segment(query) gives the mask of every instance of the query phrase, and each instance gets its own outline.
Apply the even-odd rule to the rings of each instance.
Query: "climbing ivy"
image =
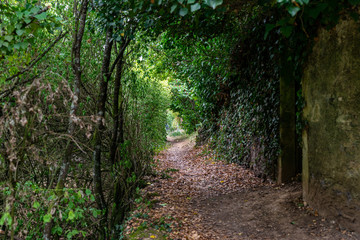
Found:
[[[357,20],[357,13],[358,1],[328,1],[277,0],[273,1],[259,1],[247,8],[247,13],[246,17],[237,16],[236,20],[229,20],[238,24],[239,28],[227,29],[219,35],[223,44],[212,44],[217,41],[216,35],[208,34],[206,38],[202,36],[197,39],[190,35],[190,39],[198,45],[193,48],[186,45],[186,39],[167,40],[165,45],[173,49],[177,41],[181,41],[182,46],[170,51],[169,55],[173,58],[171,68],[176,72],[177,80],[173,87],[173,105],[178,106],[173,109],[181,112],[184,119],[194,116],[198,117],[200,124],[193,123],[194,128],[201,126],[199,133],[199,139],[208,139],[213,143],[213,147],[223,155],[227,160],[253,167],[260,175],[275,178],[277,162],[280,150],[279,139],[279,80],[284,69],[291,65],[293,69],[288,77],[295,81],[297,93],[296,107],[297,115],[296,123],[298,139],[297,145],[300,146],[301,132],[306,123],[301,119],[301,114],[304,104],[301,92],[301,83],[302,73],[313,44],[316,40],[317,30],[321,27],[331,28],[338,22],[342,15],[348,14]],[[189,111],[192,100],[198,109]],[[233,12],[229,7],[226,16],[237,12],[236,8]],[[236,44],[232,39],[239,39]],[[225,33],[232,33],[232,37]],[[199,51],[204,46],[204,51]],[[243,7],[248,6],[244,2]],[[198,39],[202,41],[200,45]]]
[[[223,106],[219,119],[213,123],[214,127],[211,135],[213,140],[213,145],[216,150],[229,161],[252,167],[258,175],[274,177],[279,150],[279,78],[280,74],[279,61],[280,42],[279,39],[281,32],[273,32],[268,36],[268,40],[264,42],[265,23],[272,21],[274,17],[261,14],[261,11],[257,11],[255,17],[247,23],[240,33],[240,38],[232,51],[231,55],[232,77],[226,82],[229,92],[230,104]]]

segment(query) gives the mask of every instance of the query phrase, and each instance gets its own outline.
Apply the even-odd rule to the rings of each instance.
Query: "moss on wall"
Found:
[[[304,73],[303,84],[303,92],[306,103],[304,111],[304,116],[308,124],[303,136],[303,175],[304,199],[312,206],[318,209],[321,214],[336,219],[341,226],[349,227],[354,230],[360,231],[360,24],[348,19],[343,19],[336,27],[330,30],[320,30],[318,40],[315,45]]]

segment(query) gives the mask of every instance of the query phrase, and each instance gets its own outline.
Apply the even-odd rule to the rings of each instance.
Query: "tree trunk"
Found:
[[[74,88],[73,86],[74,96],[71,104],[68,131],[69,136],[73,135],[75,131],[75,123],[73,120],[76,114],[79,104],[80,91],[81,81],[81,52],[82,40],[85,28],[86,20],[87,13],[89,0],[83,0],[80,10],[79,15],[77,14],[77,1],[74,1],[74,14],[79,16],[75,16],[75,27],[73,35],[72,56],[72,66],[74,77]],[[68,174],[69,166],[71,161],[74,148],[74,144],[70,139],[67,144],[63,160],[61,166],[60,171],[55,190],[59,197],[61,197],[65,182],[66,178]],[[47,240],[51,239],[52,220],[45,224],[44,233],[44,239]],[[52,210],[55,206],[55,200],[50,203],[48,213],[54,212]]]
[[[113,127],[111,144],[110,153],[110,159],[112,164],[115,164],[118,152],[118,147],[119,143],[123,143],[123,139],[122,134],[117,134],[122,131],[122,107],[123,101],[121,79],[122,79],[123,61],[123,56],[126,48],[131,40],[124,40],[120,47],[120,51],[118,56],[119,60],[116,65],[116,72],[114,86],[113,112],[113,121],[114,125]],[[120,138],[117,136],[120,135]],[[120,102],[120,107],[119,105]]]
[[[295,104],[296,100],[295,79],[293,75],[294,68],[292,62],[288,61],[288,54],[284,54],[282,58],[282,67],[280,79],[280,146],[281,150],[278,163],[278,183],[289,182],[292,178],[296,176],[296,110],[296,106]]]
[[[106,210],[101,223],[103,225],[102,228],[106,228],[107,216],[107,208],[103,192],[102,184],[101,169],[101,163],[102,141],[102,131],[104,130],[105,116],[107,96],[108,86],[108,82],[111,76],[110,69],[110,64],[112,47],[113,43],[112,36],[112,27],[106,31],[106,37],[104,53],[102,67],[102,72],[101,76],[100,81],[97,111],[97,119],[95,132],[94,139],[95,143],[93,156],[94,168],[93,183],[94,181],[94,193],[97,204],[99,209]],[[106,232],[104,230],[102,233],[104,240],[106,237]]]
[[[123,56],[126,48],[130,42],[130,40],[126,40],[122,42],[119,54],[120,58],[116,66],[116,73],[114,87],[113,117],[114,125],[112,136],[111,146],[110,153],[110,158],[113,165],[120,160],[120,155],[119,147],[121,147],[124,142],[123,135],[123,100],[121,80],[122,76],[123,66],[124,61]],[[124,196],[123,191],[122,183],[120,179],[115,176],[114,193],[113,197],[114,203],[112,208],[112,212],[110,225],[112,232],[112,239],[118,239],[120,236],[120,231],[116,230],[116,225],[121,225],[124,219],[125,210],[122,206],[122,201]]]

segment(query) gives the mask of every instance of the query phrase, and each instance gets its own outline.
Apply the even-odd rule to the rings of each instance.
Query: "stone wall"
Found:
[[[304,117],[308,123],[303,133],[303,182],[304,200],[319,211],[321,215],[334,219],[342,226],[360,232],[360,24],[348,19],[344,19],[334,28],[330,30],[320,30],[318,37],[304,73],[302,85],[306,106],[304,110]]]

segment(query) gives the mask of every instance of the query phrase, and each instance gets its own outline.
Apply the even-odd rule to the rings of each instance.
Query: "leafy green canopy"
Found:
[[[301,109],[303,105],[300,82],[302,74],[302,70],[318,28],[324,26],[330,28],[334,26],[344,14],[348,14],[358,21],[358,13],[357,8],[360,1],[321,1],[302,1],[279,0],[275,1],[257,1],[254,5],[244,0],[241,6],[247,11],[231,8],[235,3],[229,1],[230,7],[223,12],[223,17],[217,18],[218,22],[226,23],[217,34],[212,31],[210,21],[198,32],[198,27],[202,24],[188,18],[174,30],[170,28],[162,35],[160,51],[167,56],[166,67],[172,71],[173,78],[170,82],[172,95],[171,108],[179,113],[184,120],[183,124],[189,133],[202,126],[200,135],[214,141],[214,146],[229,160],[255,167],[261,173],[274,177],[278,155],[280,150],[278,133],[279,129],[279,95],[278,80],[285,67],[291,65],[294,70],[291,74],[291,80],[296,82],[298,92],[297,107],[297,130],[299,134],[303,125],[301,118]],[[198,19],[200,19],[203,12],[199,12]],[[239,26],[231,29],[225,26]],[[216,14],[207,19],[215,19]],[[260,154],[255,156],[255,152]]]
[[[19,2],[16,4],[10,4],[0,3],[0,15],[2,16],[0,24],[1,37],[0,38],[0,59],[4,57],[4,55],[12,55],[15,50],[25,50],[30,45],[35,43],[36,37],[41,33],[40,29],[46,29],[51,32],[60,26],[59,22],[60,18],[51,13],[51,3],[45,6],[37,5],[37,1],[27,1],[24,3]]]
[[[189,133],[194,131],[202,124],[199,124],[205,120],[215,117],[216,112],[220,109],[223,99],[221,93],[223,86],[230,76],[229,69],[225,66],[229,60],[229,44],[224,41],[225,37],[221,36],[193,43],[194,39],[187,39],[187,37],[183,37],[176,39],[169,36],[169,34],[164,34],[162,37],[161,47],[167,57],[165,63],[172,72],[172,78],[170,82],[172,95],[172,102],[171,107],[174,111],[179,112],[183,120],[182,125]],[[170,60],[171,64],[168,64]]]

